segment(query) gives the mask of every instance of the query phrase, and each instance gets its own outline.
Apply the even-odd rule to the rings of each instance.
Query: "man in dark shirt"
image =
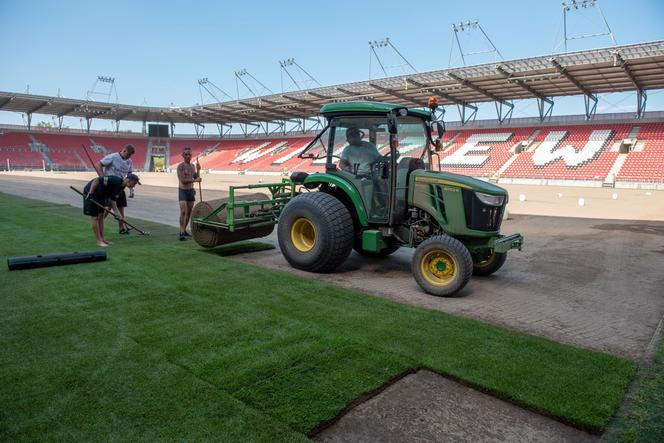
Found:
[[[84,188],[83,192],[86,197],[84,199],[83,210],[84,214],[90,216],[92,228],[96,238],[97,244],[102,247],[107,247],[110,243],[104,239],[104,211],[95,204],[94,201],[101,204],[110,198],[110,208],[121,220],[122,218],[116,202],[125,187],[132,189],[136,184],[140,184],[139,178],[135,174],[129,173],[124,179],[117,176],[106,176],[98,177],[88,182]]]

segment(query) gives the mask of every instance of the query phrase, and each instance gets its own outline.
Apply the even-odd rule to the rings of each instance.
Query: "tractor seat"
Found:
[[[407,213],[408,184],[410,175],[413,171],[426,168],[423,162],[421,159],[412,157],[402,157],[399,161],[397,167],[397,179],[396,200],[397,204],[392,217],[392,222],[399,223],[406,219]]]
[[[404,157],[399,161],[398,168],[398,176],[405,173],[405,177],[403,183],[407,185],[411,172],[421,169],[425,169],[425,164],[421,159],[412,157]]]

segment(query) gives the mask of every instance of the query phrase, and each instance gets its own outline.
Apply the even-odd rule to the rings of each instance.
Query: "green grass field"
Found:
[[[641,368],[631,391],[627,397],[626,403],[616,418],[605,441],[614,442],[628,442],[632,443],[643,442],[664,442],[664,340],[660,338],[660,342],[651,365]]]
[[[106,262],[18,271],[0,270],[2,305],[0,316],[0,440],[255,440],[284,441],[303,440],[319,423],[331,419],[353,400],[409,369],[425,367],[588,430],[601,430],[610,422],[636,369],[634,362],[604,354],[570,347],[470,320],[399,304],[287,274],[241,264],[219,254],[202,252],[193,242],[177,242],[176,228],[141,222],[153,237],[108,235],[113,244]],[[79,209],[0,194],[0,261],[12,256],[96,249],[88,221]]]

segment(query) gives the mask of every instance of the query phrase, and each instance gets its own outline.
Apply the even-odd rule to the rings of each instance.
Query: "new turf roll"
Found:
[[[73,264],[102,261],[107,260],[106,251],[102,250],[91,251],[64,253],[60,253],[37,255],[30,256],[10,257],[7,260],[9,270],[18,270],[42,267],[55,266]]]

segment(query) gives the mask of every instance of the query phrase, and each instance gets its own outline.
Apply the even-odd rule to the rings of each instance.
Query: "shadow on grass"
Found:
[[[225,257],[245,253],[276,249],[274,245],[267,243],[251,241],[242,241],[225,245],[210,249],[204,249],[203,251],[207,253]]]

